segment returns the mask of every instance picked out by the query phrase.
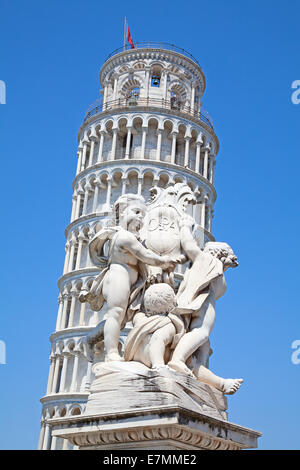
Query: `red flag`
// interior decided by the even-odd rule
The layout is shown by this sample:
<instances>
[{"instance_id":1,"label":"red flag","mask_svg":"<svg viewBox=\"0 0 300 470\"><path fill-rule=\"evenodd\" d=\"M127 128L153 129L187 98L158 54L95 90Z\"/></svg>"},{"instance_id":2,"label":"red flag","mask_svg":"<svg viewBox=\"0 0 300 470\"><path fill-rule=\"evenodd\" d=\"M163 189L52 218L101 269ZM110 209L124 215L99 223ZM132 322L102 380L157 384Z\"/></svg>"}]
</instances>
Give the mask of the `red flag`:
<instances>
[{"instance_id":1,"label":"red flag","mask_svg":"<svg viewBox=\"0 0 300 470\"><path fill-rule=\"evenodd\" d=\"M128 24L127 25L127 39L129 43L130 44L132 49L134 48L134 43L133 43L131 35Z\"/></svg>"}]
</instances>

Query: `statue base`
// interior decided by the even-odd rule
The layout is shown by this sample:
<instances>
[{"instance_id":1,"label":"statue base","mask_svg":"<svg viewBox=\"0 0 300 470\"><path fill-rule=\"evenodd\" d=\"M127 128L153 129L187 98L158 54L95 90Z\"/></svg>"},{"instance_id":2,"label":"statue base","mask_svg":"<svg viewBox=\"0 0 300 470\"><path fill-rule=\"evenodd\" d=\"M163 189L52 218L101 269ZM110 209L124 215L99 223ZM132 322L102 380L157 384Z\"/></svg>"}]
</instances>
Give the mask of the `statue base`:
<instances>
[{"instance_id":1,"label":"statue base","mask_svg":"<svg viewBox=\"0 0 300 470\"><path fill-rule=\"evenodd\" d=\"M227 411L227 400L223 393L208 385L200 382L193 378L174 371L166 366L157 370L150 369L138 362L104 362L93 365L95 377L84 415L52 420L53 436L66 438L80 449L109 450L141 449L150 450L196 450L204 449L237 450L245 448L256 448L260 433L228 422Z\"/></svg>"}]
</instances>

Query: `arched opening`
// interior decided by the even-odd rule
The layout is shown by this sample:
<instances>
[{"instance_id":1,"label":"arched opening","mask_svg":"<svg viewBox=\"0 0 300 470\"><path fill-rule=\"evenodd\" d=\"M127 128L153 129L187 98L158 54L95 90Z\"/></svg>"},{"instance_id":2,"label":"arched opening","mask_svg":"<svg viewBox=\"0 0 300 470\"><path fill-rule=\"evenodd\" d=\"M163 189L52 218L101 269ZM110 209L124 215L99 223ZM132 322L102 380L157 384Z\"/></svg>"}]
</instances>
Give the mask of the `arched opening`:
<instances>
[{"instance_id":1,"label":"arched opening","mask_svg":"<svg viewBox=\"0 0 300 470\"><path fill-rule=\"evenodd\" d=\"M121 94L125 100L125 104L131 106L137 105L140 94L140 87L141 85L139 81L135 78L130 78L132 79L127 80L123 86L121 90Z\"/></svg>"},{"instance_id":2,"label":"arched opening","mask_svg":"<svg viewBox=\"0 0 300 470\"><path fill-rule=\"evenodd\" d=\"M162 143L161 152L161 161L170 162L171 162L172 144L173 137L172 135L173 125L172 121L166 120L164 123L164 127Z\"/></svg>"},{"instance_id":3,"label":"arched opening","mask_svg":"<svg viewBox=\"0 0 300 470\"><path fill-rule=\"evenodd\" d=\"M120 171L115 171L112 176L112 193L111 202L113 205L115 201L121 196L122 192L122 172Z\"/></svg>"},{"instance_id":4,"label":"arched opening","mask_svg":"<svg viewBox=\"0 0 300 470\"><path fill-rule=\"evenodd\" d=\"M175 163L178 165L184 166L185 145L185 138L186 128L185 126L181 124L178 128L178 134L176 142L176 144Z\"/></svg>"},{"instance_id":5,"label":"arched opening","mask_svg":"<svg viewBox=\"0 0 300 470\"><path fill-rule=\"evenodd\" d=\"M156 159L157 141L158 120L154 118L151 118L148 122L148 127L146 144L145 155L145 159L149 159L154 160Z\"/></svg>"},{"instance_id":6,"label":"arched opening","mask_svg":"<svg viewBox=\"0 0 300 470\"><path fill-rule=\"evenodd\" d=\"M169 91L170 95L170 104L172 109L181 110L183 110L185 105L186 97L186 92L184 87L179 83L173 83Z\"/></svg>"},{"instance_id":7,"label":"arched opening","mask_svg":"<svg viewBox=\"0 0 300 470\"><path fill-rule=\"evenodd\" d=\"M160 174L159 179L157 186L162 188L166 188L168 186L169 180L169 175L165 173L161 173L163 174Z\"/></svg>"},{"instance_id":8,"label":"arched opening","mask_svg":"<svg viewBox=\"0 0 300 470\"><path fill-rule=\"evenodd\" d=\"M112 148L113 138L113 133L112 129L113 125L113 120L108 120L110 121L106 122L105 127L106 132L103 146L102 157L103 161L107 161L111 159Z\"/></svg>"},{"instance_id":9,"label":"arched opening","mask_svg":"<svg viewBox=\"0 0 300 470\"><path fill-rule=\"evenodd\" d=\"M149 189L153 187L154 175L155 174L149 170L145 172L143 176L143 188L142 195L144 196L145 200L148 200L149 198Z\"/></svg>"},{"instance_id":10,"label":"arched opening","mask_svg":"<svg viewBox=\"0 0 300 470\"><path fill-rule=\"evenodd\" d=\"M81 217L83 213L84 199L84 192L82 188L80 188L81 192L80 203L79 208L78 217Z\"/></svg>"},{"instance_id":11,"label":"arched opening","mask_svg":"<svg viewBox=\"0 0 300 470\"><path fill-rule=\"evenodd\" d=\"M138 87L136 87L134 88L128 92L126 99L129 106L136 106L138 103L138 101L140 93L140 88Z\"/></svg>"},{"instance_id":12,"label":"arched opening","mask_svg":"<svg viewBox=\"0 0 300 470\"><path fill-rule=\"evenodd\" d=\"M131 132L132 134L130 143L129 158L133 158L136 159L141 158L142 142L142 124L143 122L141 117L137 117L133 119L133 124Z\"/></svg>"},{"instance_id":13,"label":"arched opening","mask_svg":"<svg viewBox=\"0 0 300 470\"><path fill-rule=\"evenodd\" d=\"M159 65L155 65L152 67L151 82L151 87L158 88L159 88L161 83L161 79L162 67Z\"/></svg>"},{"instance_id":14,"label":"arched opening","mask_svg":"<svg viewBox=\"0 0 300 470\"><path fill-rule=\"evenodd\" d=\"M73 408L71 412L71 416L74 416L81 415L81 411L79 407L74 407L76 408Z\"/></svg>"},{"instance_id":15,"label":"arched opening","mask_svg":"<svg viewBox=\"0 0 300 470\"><path fill-rule=\"evenodd\" d=\"M130 191L130 192L138 194L138 172L135 170L131 170L128 174L127 178L128 182L128 186L131 188Z\"/></svg>"},{"instance_id":16,"label":"arched opening","mask_svg":"<svg viewBox=\"0 0 300 470\"><path fill-rule=\"evenodd\" d=\"M119 128L118 132L116 148L116 152L115 159L121 159L125 158L126 145L127 141L127 126L126 128L127 123L127 119L121 118L118 123Z\"/></svg>"}]
</instances>

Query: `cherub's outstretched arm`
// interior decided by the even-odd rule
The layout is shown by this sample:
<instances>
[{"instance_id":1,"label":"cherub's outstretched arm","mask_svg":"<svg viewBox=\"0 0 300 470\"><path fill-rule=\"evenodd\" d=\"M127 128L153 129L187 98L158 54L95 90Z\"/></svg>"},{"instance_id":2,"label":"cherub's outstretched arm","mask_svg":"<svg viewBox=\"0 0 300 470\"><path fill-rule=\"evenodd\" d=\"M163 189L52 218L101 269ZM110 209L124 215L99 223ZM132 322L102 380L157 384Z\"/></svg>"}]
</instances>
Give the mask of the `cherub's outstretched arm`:
<instances>
[{"instance_id":1,"label":"cherub's outstretched arm","mask_svg":"<svg viewBox=\"0 0 300 470\"><path fill-rule=\"evenodd\" d=\"M132 235L128 236L122 240L124 241L120 240L120 246L125 250L129 252L142 262L154 266L159 266L166 269L173 267L176 260L172 260L166 256L161 256L157 255L150 250L146 248Z\"/></svg>"},{"instance_id":2,"label":"cherub's outstretched arm","mask_svg":"<svg viewBox=\"0 0 300 470\"><path fill-rule=\"evenodd\" d=\"M194 222L193 217L185 216L180 223L180 233L181 245L184 251L190 260L194 263L194 261L201 251L196 241L193 237L191 228Z\"/></svg>"}]
</instances>

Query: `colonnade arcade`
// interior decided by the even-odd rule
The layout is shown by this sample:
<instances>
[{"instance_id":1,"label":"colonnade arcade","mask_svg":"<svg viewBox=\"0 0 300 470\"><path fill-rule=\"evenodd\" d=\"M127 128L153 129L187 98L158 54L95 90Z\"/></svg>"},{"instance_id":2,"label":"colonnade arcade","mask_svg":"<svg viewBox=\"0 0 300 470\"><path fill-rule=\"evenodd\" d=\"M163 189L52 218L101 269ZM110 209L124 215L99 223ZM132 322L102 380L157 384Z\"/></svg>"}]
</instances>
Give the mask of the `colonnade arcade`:
<instances>
[{"instance_id":1,"label":"colonnade arcade","mask_svg":"<svg viewBox=\"0 0 300 470\"><path fill-rule=\"evenodd\" d=\"M119 115L93 124L82 131L78 148L78 155L77 174L89 167L106 161L138 159L153 160L157 162L165 162L191 169L213 183L215 162L215 157L217 150L217 144L211 134L205 129L200 126L190 124L174 118L151 115Z\"/></svg>"},{"instance_id":2,"label":"colonnade arcade","mask_svg":"<svg viewBox=\"0 0 300 470\"><path fill-rule=\"evenodd\" d=\"M142 163L134 162L129 166L119 166L117 162L108 167L94 168L79 175L75 178L72 204L71 223L79 218L93 214L106 214L110 212L113 204L118 197L129 192L143 195L148 200L150 188L154 186L166 187L179 182L187 183L195 193L197 200L197 204L194 208L194 215L197 223L205 230L211 231L211 221L214 201L216 196L213 186L201 178L197 177L197 175L178 172L174 169L170 167L165 169L157 168L156 165L143 165Z\"/></svg>"}]
</instances>

